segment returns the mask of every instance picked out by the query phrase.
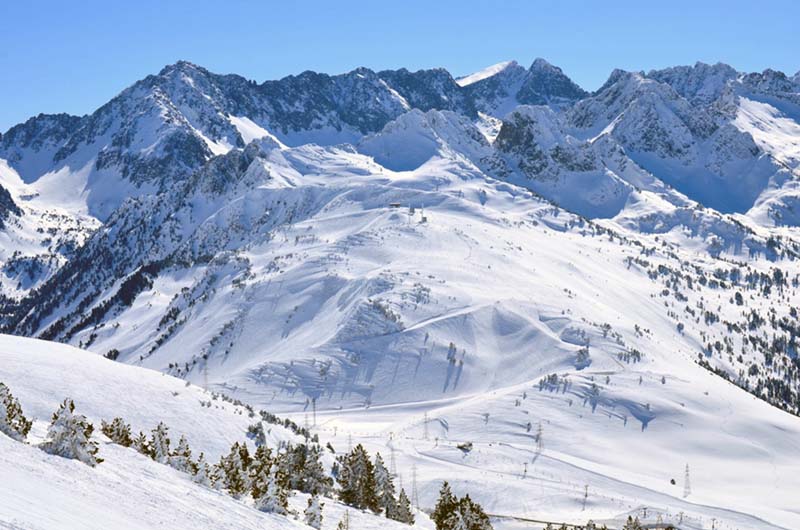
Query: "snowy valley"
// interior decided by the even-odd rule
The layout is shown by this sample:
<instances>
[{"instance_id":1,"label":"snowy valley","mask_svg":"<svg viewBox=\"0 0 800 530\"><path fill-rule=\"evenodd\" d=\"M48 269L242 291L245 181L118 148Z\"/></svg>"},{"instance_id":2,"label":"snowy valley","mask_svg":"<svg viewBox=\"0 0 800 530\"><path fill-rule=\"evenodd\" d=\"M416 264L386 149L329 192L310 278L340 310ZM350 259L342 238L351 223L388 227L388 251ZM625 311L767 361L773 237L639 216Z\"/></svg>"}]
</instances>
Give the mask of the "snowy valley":
<instances>
[{"instance_id":1,"label":"snowy valley","mask_svg":"<svg viewBox=\"0 0 800 530\"><path fill-rule=\"evenodd\" d=\"M356 445L382 455L397 486L407 492L417 528L436 528L431 518L443 482L481 504L498 530L595 523L620 530L631 516L650 528L713 529L792 529L800 526L796 497L800 487L800 362L797 351L800 274L800 79L774 70L743 74L726 65L697 65L649 72L614 71L599 90L587 93L548 61L536 59L528 69L511 60L456 80L444 69L373 71L363 68L337 76L308 72L261 84L180 61L136 83L89 116L39 115L0 136L0 331L0 378L34 422L26 444L0 434L0 522L11 528L152 528L170 520L170 528L302 528L308 493L290 494L291 516L264 514L247 498L236 499L112 441L99 427L118 416L145 433L162 422L215 463L238 441L256 450L251 428L262 409L294 423L261 423L270 433L258 443L277 451L317 436L327 475ZM102 463L92 467L40 451L51 415L67 397L94 425ZM352 528L407 528L405 524L345 505L332 488L323 492L322 527L334 529L347 512ZM110 495L120 510L107 511Z\"/></svg>"}]
</instances>

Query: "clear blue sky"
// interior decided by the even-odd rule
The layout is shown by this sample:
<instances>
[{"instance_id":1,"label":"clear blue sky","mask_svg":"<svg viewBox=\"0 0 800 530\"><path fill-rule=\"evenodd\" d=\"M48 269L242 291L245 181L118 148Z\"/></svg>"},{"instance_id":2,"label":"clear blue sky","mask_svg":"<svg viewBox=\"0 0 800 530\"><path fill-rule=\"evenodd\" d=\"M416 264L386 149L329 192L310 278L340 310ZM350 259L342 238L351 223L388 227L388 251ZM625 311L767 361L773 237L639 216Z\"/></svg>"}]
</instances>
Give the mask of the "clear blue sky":
<instances>
[{"instance_id":1,"label":"clear blue sky","mask_svg":"<svg viewBox=\"0 0 800 530\"><path fill-rule=\"evenodd\" d=\"M800 0L542 1L398 0L348 1L151 0L113 2L90 0L0 0L0 132L38 112L89 113L138 79L182 58L221 73L235 72L260 82L309 69L336 74L362 65L375 69L406 67L416 69L441 66L460 76L502 60L515 59L527 66L538 55L559 66L585 89L597 89L615 66L634 71L672 65L722 61L747 72L772 67L793 74L800 68Z\"/></svg>"}]
</instances>

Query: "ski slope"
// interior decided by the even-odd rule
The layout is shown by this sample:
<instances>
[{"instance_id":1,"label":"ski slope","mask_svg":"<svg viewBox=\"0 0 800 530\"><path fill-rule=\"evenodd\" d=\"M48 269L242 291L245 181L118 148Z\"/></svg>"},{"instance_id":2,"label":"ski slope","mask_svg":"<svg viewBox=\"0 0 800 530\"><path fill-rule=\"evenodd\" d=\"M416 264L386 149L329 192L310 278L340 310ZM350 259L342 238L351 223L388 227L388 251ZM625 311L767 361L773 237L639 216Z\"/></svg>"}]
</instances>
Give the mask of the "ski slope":
<instances>
[{"instance_id":1,"label":"ski slope","mask_svg":"<svg viewBox=\"0 0 800 530\"><path fill-rule=\"evenodd\" d=\"M113 444L100 433L100 420L121 416L132 425L133 432L148 431L162 420L168 425L172 441L186 435L195 457L202 451L213 463L237 441L243 443L247 426L257 420L248 416L247 409L213 397L209 392L161 373L112 362L69 346L3 335L0 339L0 378L19 400L27 417L36 421L25 445L0 433L0 528L35 530L74 528L104 530L109 528L149 530L155 528L195 530L208 529L309 529L301 522L307 496L299 494L289 503L301 518L265 514L253 508L249 498L240 501L192 482L188 476L129 449ZM65 397L73 397L77 413L86 415L93 424L104 462L94 467L45 453L34 446L44 438L51 414ZM349 509L352 528L401 530L410 527L376 516ZM347 508L327 498L323 510L323 530L334 529ZM280 441L302 442L302 438L279 426L265 424L268 444L275 448ZM416 528L431 529L429 521L421 514Z\"/></svg>"}]
</instances>

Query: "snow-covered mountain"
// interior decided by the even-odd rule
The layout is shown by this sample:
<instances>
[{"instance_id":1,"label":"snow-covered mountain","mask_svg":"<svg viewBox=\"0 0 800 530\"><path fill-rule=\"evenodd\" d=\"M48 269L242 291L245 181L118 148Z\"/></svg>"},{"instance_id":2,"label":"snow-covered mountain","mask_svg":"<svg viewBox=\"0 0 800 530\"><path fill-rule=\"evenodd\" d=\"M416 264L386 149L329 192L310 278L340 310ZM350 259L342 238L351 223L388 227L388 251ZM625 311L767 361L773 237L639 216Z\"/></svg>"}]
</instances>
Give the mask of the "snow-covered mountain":
<instances>
[{"instance_id":1,"label":"snow-covered mountain","mask_svg":"<svg viewBox=\"0 0 800 530\"><path fill-rule=\"evenodd\" d=\"M135 84L88 117L37 116L0 137L0 316L4 332L64 342L123 363L158 370L302 421L313 411L322 437L341 431L375 450L395 452L407 482L415 465L420 504L430 509L443 476L479 499L491 514L585 523L581 497L589 484L588 512L612 525L646 506L652 520L686 518L683 528L710 528L711 517L731 528L795 528L799 522L788 493L799 487L794 459L800 411L800 366L797 362L800 198L800 84L778 71L744 75L723 64L688 66L644 73L616 71L591 95L574 84L560 69L538 58L528 70L511 60L455 80L445 69L374 71L362 68L336 76L309 72L259 84L180 61ZM737 490L735 466L745 466L756 495ZM692 492L683 494L684 466L692 467Z\"/></svg>"},{"instance_id":2,"label":"snow-covered mountain","mask_svg":"<svg viewBox=\"0 0 800 530\"><path fill-rule=\"evenodd\" d=\"M549 105L557 107L567 106L589 95L561 71L563 70L538 57L527 70L514 61L510 61L491 66L484 70L462 78L457 81L473 101L477 110L501 118L520 104L537 105Z\"/></svg>"}]
</instances>

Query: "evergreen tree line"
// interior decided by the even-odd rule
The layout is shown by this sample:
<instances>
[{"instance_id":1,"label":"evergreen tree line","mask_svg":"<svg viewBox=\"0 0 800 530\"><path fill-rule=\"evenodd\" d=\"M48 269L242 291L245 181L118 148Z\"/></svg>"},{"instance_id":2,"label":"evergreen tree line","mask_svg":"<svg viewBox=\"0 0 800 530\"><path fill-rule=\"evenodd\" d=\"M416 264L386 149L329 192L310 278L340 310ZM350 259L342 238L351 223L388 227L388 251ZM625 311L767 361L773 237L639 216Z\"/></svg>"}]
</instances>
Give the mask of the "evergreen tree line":
<instances>
[{"instance_id":1,"label":"evergreen tree line","mask_svg":"<svg viewBox=\"0 0 800 530\"><path fill-rule=\"evenodd\" d=\"M188 442L183 435L173 450L168 427L161 421L148 436L142 431L133 437L129 423L118 417L108 423L102 422L102 431L112 442L132 448L158 462L172 467L190 475L195 482L204 486L226 492L237 500L251 496L255 507L261 511L285 515L289 513L288 500L290 491L298 491L312 495L305 516L321 524L321 507L319 496L330 495L333 490L333 480L326 473L321 460L322 450L318 444L310 445L303 444L287 445L284 450L275 452L265 445L259 445L252 454L246 443L235 442L228 453L222 456L217 464L209 464L202 452L195 460Z\"/></svg>"}]
</instances>

